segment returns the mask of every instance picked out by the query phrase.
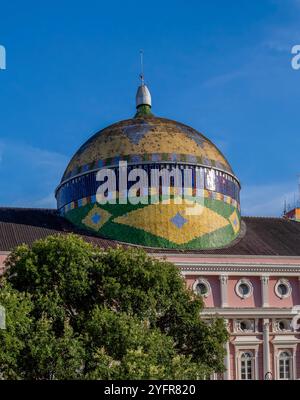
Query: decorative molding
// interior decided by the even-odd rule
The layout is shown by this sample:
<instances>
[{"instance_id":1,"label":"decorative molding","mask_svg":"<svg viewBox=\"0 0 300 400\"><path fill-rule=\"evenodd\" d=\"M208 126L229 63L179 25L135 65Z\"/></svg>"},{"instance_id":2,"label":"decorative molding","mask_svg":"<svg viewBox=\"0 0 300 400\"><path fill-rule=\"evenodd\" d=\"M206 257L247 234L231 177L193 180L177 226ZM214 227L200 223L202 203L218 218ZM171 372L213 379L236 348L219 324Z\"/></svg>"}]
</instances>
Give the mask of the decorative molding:
<instances>
[{"instance_id":1,"label":"decorative molding","mask_svg":"<svg viewBox=\"0 0 300 400\"><path fill-rule=\"evenodd\" d=\"M291 323L292 321L288 319L284 319L280 318L282 319L273 319L272 324L273 332L283 333L284 332L292 332L292 327ZM280 326L281 322L284 326L284 329L281 329Z\"/></svg>"},{"instance_id":2,"label":"decorative molding","mask_svg":"<svg viewBox=\"0 0 300 400\"><path fill-rule=\"evenodd\" d=\"M266 318L270 317L275 318L284 318L288 317L292 318L298 315L299 310L291 308L277 308L273 307L265 308L254 307L248 308L243 307L237 308L229 307L231 308L211 308L205 307L201 313L204 318L205 316L210 317L213 315L219 315L225 318L245 318L249 317L262 318Z\"/></svg>"},{"instance_id":3,"label":"decorative molding","mask_svg":"<svg viewBox=\"0 0 300 400\"><path fill-rule=\"evenodd\" d=\"M222 273L231 273L231 275L239 275L243 274L248 273L255 275L260 275L263 273L267 273L269 276L272 275L285 274L283 275L292 274L295 276L299 277L300 269L300 265L295 266L295 265L292 266L268 264L261 265L247 264L215 264L206 264L196 265L184 263L180 263L173 261L174 264L179 267L183 275L195 273L199 272L200 273L207 272L211 275L219 275Z\"/></svg>"},{"instance_id":4,"label":"decorative molding","mask_svg":"<svg viewBox=\"0 0 300 400\"><path fill-rule=\"evenodd\" d=\"M263 331L269 331L270 324L269 319L264 319L263 322Z\"/></svg>"},{"instance_id":5,"label":"decorative molding","mask_svg":"<svg viewBox=\"0 0 300 400\"><path fill-rule=\"evenodd\" d=\"M228 280L228 276L226 275L220 275L219 278L220 282L221 298L221 307L227 307L228 305L228 286L227 288Z\"/></svg>"},{"instance_id":6,"label":"decorative molding","mask_svg":"<svg viewBox=\"0 0 300 400\"><path fill-rule=\"evenodd\" d=\"M269 305L269 300L268 296L269 292L269 276L268 276L265 275L260 277L261 281L261 285L262 303L262 307L268 307Z\"/></svg>"},{"instance_id":7,"label":"decorative molding","mask_svg":"<svg viewBox=\"0 0 300 400\"><path fill-rule=\"evenodd\" d=\"M291 379L294 380L296 379L296 351L297 345L295 344L288 345L288 344L283 347L280 345L274 344L274 357L275 375L275 379L279 380L280 379L279 370L279 358L281 353L284 352L288 352L291 356L291 362L290 366L292 371L291 372Z\"/></svg>"},{"instance_id":8,"label":"decorative molding","mask_svg":"<svg viewBox=\"0 0 300 400\"><path fill-rule=\"evenodd\" d=\"M245 319L235 319L234 322L234 332L237 333L254 333L255 331L255 320ZM242 329L241 324L244 323L246 327L245 329Z\"/></svg>"},{"instance_id":9,"label":"decorative molding","mask_svg":"<svg viewBox=\"0 0 300 400\"><path fill-rule=\"evenodd\" d=\"M260 278L263 285L268 285L269 281L269 276L261 276Z\"/></svg>"},{"instance_id":10,"label":"decorative molding","mask_svg":"<svg viewBox=\"0 0 300 400\"><path fill-rule=\"evenodd\" d=\"M258 366L258 345L251 345L244 347L246 346L240 346L236 343L235 354L236 379L241 380L241 355L246 352L248 352L252 354L252 370L255 374L252 374L253 380L258 380L259 375Z\"/></svg>"},{"instance_id":11,"label":"decorative molding","mask_svg":"<svg viewBox=\"0 0 300 400\"><path fill-rule=\"evenodd\" d=\"M222 285L223 283L223 285L227 284L228 280L228 276L226 275L220 275L219 278Z\"/></svg>"}]
</instances>

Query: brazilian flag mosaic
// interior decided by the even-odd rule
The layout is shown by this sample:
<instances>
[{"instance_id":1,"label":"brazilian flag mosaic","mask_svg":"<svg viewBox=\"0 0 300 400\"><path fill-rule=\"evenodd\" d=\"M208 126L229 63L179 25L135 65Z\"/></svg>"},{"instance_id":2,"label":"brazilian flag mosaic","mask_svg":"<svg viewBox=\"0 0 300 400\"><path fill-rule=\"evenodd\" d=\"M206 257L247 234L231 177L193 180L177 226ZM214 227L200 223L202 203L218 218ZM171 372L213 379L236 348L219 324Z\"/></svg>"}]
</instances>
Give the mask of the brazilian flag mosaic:
<instances>
[{"instance_id":1,"label":"brazilian flag mosaic","mask_svg":"<svg viewBox=\"0 0 300 400\"><path fill-rule=\"evenodd\" d=\"M96 202L83 204L66 212L65 217L77 226L90 231L94 234L123 242L152 247L183 249L212 249L226 246L238 236L240 229L240 213L238 208L221 200L217 200L209 198L204 198L199 202L191 204L184 201L179 205L173 196L168 204L164 204L163 198L154 204L140 204L136 205L128 204L109 204L101 205Z\"/></svg>"}]
</instances>

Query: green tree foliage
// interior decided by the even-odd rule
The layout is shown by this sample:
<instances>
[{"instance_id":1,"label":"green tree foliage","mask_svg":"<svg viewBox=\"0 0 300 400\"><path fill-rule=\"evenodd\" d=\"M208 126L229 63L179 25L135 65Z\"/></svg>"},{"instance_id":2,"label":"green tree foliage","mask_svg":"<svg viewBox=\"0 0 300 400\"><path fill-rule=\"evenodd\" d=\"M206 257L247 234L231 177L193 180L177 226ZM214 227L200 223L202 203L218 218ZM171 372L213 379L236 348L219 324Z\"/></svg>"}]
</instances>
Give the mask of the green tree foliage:
<instances>
[{"instance_id":1,"label":"green tree foliage","mask_svg":"<svg viewBox=\"0 0 300 400\"><path fill-rule=\"evenodd\" d=\"M202 300L186 288L185 283L178 270L173 264L150 257L142 250L118 248L104 251L91 245L74 235L65 236L57 235L36 242L30 247L23 245L15 249L7 260L7 272L1 279L0 304L6 308L6 330L0 330L0 374L3 379L202 379L210 373L223 371L224 344L227 339L227 333L222 319L216 319L208 322L201 320Z\"/></svg>"}]
</instances>

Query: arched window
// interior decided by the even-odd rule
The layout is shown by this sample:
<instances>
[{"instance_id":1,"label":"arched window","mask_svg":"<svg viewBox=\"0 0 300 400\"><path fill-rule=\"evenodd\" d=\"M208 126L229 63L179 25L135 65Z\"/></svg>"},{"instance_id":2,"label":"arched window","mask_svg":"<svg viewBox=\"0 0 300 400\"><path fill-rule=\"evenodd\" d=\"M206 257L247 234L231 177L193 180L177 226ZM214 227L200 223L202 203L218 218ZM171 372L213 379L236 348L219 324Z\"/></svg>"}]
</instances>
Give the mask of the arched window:
<instances>
[{"instance_id":1,"label":"arched window","mask_svg":"<svg viewBox=\"0 0 300 400\"><path fill-rule=\"evenodd\" d=\"M240 361L240 370L241 380L252 380L253 378L253 356L251 352L245 352L241 354Z\"/></svg>"},{"instance_id":2,"label":"arched window","mask_svg":"<svg viewBox=\"0 0 300 400\"><path fill-rule=\"evenodd\" d=\"M279 356L279 379L283 380L287 380L291 379L292 373L291 375L292 367L292 357L289 351L282 351Z\"/></svg>"}]
</instances>

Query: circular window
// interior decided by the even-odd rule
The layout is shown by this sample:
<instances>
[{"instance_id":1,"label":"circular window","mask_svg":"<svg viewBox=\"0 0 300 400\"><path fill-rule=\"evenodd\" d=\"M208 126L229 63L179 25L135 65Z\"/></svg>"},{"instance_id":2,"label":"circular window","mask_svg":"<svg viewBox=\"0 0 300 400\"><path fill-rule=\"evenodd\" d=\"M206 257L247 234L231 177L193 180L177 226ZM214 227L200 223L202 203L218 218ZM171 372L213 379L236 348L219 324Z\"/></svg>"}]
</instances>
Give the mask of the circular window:
<instances>
[{"instance_id":1,"label":"circular window","mask_svg":"<svg viewBox=\"0 0 300 400\"><path fill-rule=\"evenodd\" d=\"M203 295L207 294L208 290L207 286L203 283L198 283L196 287L196 290L198 294Z\"/></svg>"},{"instance_id":2,"label":"circular window","mask_svg":"<svg viewBox=\"0 0 300 400\"><path fill-rule=\"evenodd\" d=\"M277 330L280 331L286 331L290 330L290 321L286 320L279 320L277 323Z\"/></svg>"},{"instance_id":3,"label":"circular window","mask_svg":"<svg viewBox=\"0 0 300 400\"><path fill-rule=\"evenodd\" d=\"M246 332L253 331L253 323L249 320L241 320L243 321L239 321L238 330L243 331L241 332Z\"/></svg>"},{"instance_id":4,"label":"circular window","mask_svg":"<svg viewBox=\"0 0 300 400\"><path fill-rule=\"evenodd\" d=\"M278 297L282 299L285 298L289 297L291 294L292 289L290 283L285 279L281 279L276 283L275 288L275 292Z\"/></svg>"},{"instance_id":5,"label":"circular window","mask_svg":"<svg viewBox=\"0 0 300 400\"><path fill-rule=\"evenodd\" d=\"M281 284L278 285L278 291L281 296L284 296L288 293L288 289L286 285L281 283Z\"/></svg>"},{"instance_id":6,"label":"circular window","mask_svg":"<svg viewBox=\"0 0 300 400\"><path fill-rule=\"evenodd\" d=\"M278 325L278 326L281 331L285 330L285 325L284 321L280 321Z\"/></svg>"},{"instance_id":7,"label":"circular window","mask_svg":"<svg viewBox=\"0 0 300 400\"><path fill-rule=\"evenodd\" d=\"M240 329L243 331L247 330L247 325L245 321L242 321L240 324Z\"/></svg>"},{"instance_id":8,"label":"circular window","mask_svg":"<svg viewBox=\"0 0 300 400\"><path fill-rule=\"evenodd\" d=\"M239 285L239 289L238 289L240 294L243 296L247 296L249 294L250 290L249 286L247 284L243 283Z\"/></svg>"},{"instance_id":9,"label":"circular window","mask_svg":"<svg viewBox=\"0 0 300 400\"><path fill-rule=\"evenodd\" d=\"M235 289L238 296L244 299L245 298L249 297L252 295L253 289L252 285L250 281L246 279L242 279L236 284L236 288Z\"/></svg>"},{"instance_id":10,"label":"circular window","mask_svg":"<svg viewBox=\"0 0 300 400\"><path fill-rule=\"evenodd\" d=\"M205 279L201 278L201 279L196 280L193 285L193 289L195 293L204 297L208 297L209 296L211 292L211 288L209 282Z\"/></svg>"}]
</instances>

